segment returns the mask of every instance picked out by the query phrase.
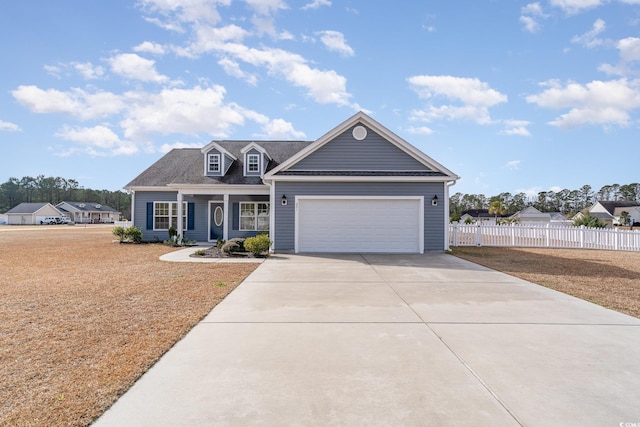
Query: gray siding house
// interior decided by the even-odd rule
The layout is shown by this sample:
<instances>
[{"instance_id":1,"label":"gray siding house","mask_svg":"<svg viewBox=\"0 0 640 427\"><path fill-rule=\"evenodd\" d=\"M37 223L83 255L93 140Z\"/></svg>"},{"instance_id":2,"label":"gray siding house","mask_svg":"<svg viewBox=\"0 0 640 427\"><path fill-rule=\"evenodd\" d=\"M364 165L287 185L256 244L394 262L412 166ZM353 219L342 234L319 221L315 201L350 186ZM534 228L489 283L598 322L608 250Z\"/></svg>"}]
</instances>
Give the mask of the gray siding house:
<instances>
[{"instance_id":1,"label":"gray siding house","mask_svg":"<svg viewBox=\"0 0 640 427\"><path fill-rule=\"evenodd\" d=\"M444 250L448 248L448 208L449 188L459 177L365 114L359 112L315 141L213 141L201 149L173 149L124 187L132 194L132 213L134 225L142 229L144 241L166 240L168 228L173 225L187 239L212 242L269 232L274 252L395 253L422 253L426 250Z\"/></svg>"}]
</instances>

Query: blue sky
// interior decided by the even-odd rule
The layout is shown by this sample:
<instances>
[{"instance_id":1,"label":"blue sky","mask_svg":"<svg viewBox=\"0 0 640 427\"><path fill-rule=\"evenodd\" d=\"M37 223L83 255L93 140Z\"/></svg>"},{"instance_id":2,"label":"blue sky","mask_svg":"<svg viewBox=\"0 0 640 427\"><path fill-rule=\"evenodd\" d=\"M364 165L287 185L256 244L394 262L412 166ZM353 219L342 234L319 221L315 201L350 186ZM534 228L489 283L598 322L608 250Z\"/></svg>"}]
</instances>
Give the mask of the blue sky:
<instances>
[{"instance_id":1,"label":"blue sky","mask_svg":"<svg viewBox=\"0 0 640 427\"><path fill-rule=\"evenodd\" d=\"M23 0L3 3L0 19L2 69L0 83L0 183L11 177L43 175L77 179L86 188L118 190L173 147L201 147L213 139L277 139L314 140L355 113L363 111L462 177L452 191L488 195L578 188L587 183L597 190L605 184L628 184L640 180L638 130L640 123L640 0L548 0L528 3L510 0L410 1L346 0L217 0L67 1Z\"/></svg>"}]
</instances>

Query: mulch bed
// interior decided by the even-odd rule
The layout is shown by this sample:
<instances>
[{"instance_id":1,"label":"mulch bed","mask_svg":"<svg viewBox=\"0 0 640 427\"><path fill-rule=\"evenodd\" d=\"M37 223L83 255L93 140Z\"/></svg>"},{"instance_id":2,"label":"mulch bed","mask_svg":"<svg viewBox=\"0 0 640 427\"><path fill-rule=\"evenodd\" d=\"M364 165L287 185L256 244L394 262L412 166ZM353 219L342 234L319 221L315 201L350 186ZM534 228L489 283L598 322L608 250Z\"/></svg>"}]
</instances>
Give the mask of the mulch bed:
<instances>
[{"instance_id":1,"label":"mulch bed","mask_svg":"<svg viewBox=\"0 0 640 427\"><path fill-rule=\"evenodd\" d=\"M168 350L260 264L253 263L171 263L158 261L159 256L175 249L159 244L136 245L112 243L111 227L64 227L54 230L12 227L0 230L0 356L0 425L52 425L83 426L89 424L104 411Z\"/></svg>"}]
</instances>

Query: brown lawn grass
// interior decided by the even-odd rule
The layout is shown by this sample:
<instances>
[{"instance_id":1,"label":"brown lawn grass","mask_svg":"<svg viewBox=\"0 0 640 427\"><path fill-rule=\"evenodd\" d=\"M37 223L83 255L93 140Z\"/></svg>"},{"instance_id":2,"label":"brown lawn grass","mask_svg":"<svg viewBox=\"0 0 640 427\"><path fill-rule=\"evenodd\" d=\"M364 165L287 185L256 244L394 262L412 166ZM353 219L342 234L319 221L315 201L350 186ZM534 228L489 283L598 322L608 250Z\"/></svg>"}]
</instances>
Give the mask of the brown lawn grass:
<instances>
[{"instance_id":1,"label":"brown lawn grass","mask_svg":"<svg viewBox=\"0 0 640 427\"><path fill-rule=\"evenodd\" d=\"M456 256L577 297L632 316L640 318L640 252L630 252L591 250L520 248L486 247L454 247L452 253Z\"/></svg>"},{"instance_id":2,"label":"brown lawn grass","mask_svg":"<svg viewBox=\"0 0 640 427\"><path fill-rule=\"evenodd\" d=\"M163 354L255 269L258 264L209 264L160 262L159 256L174 249L159 244L123 245L112 242L111 227L58 226L54 227L0 227L0 425L77 426L88 425L117 399Z\"/></svg>"}]
</instances>

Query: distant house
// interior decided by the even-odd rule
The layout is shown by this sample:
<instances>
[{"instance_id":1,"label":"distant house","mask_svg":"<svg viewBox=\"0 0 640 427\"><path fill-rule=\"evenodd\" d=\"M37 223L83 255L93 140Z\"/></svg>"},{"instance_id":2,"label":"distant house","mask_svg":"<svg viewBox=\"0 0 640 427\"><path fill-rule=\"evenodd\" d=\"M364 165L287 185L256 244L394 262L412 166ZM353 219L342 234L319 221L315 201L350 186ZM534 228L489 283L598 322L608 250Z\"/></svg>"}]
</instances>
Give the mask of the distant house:
<instances>
[{"instance_id":1,"label":"distant house","mask_svg":"<svg viewBox=\"0 0 640 427\"><path fill-rule=\"evenodd\" d=\"M640 222L640 205L634 201L598 201L589 208L589 213L592 217L596 217L602 219L608 227L620 224L620 217L623 211L628 212L635 222Z\"/></svg>"},{"instance_id":2,"label":"distant house","mask_svg":"<svg viewBox=\"0 0 640 427\"><path fill-rule=\"evenodd\" d=\"M627 212L629 220L628 224L632 225L640 223L640 206L635 206L631 207L619 207L615 208L613 216L618 219L618 224L622 224L623 221L622 216L622 212Z\"/></svg>"},{"instance_id":3,"label":"distant house","mask_svg":"<svg viewBox=\"0 0 640 427\"><path fill-rule=\"evenodd\" d=\"M102 205L98 203L64 201L57 204L56 208L71 220L76 223L112 223L120 219L120 212L108 206Z\"/></svg>"},{"instance_id":4,"label":"distant house","mask_svg":"<svg viewBox=\"0 0 640 427\"><path fill-rule=\"evenodd\" d=\"M63 213L50 203L21 203L7 212L6 213L8 225L33 225L40 224L48 217L61 217Z\"/></svg>"},{"instance_id":5,"label":"distant house","mask_svg":"<svg viewBox=\"0 0 640 427\"><path fill-rule=\"evenodd\" d=\"M510 218L522 224L534 223L537 224L551 224L558 225L572 222L568 221L566 215L559 212L542 212L532 206L530 206L510 216Z\"/></svg>"},{"instance_id":6,"label":"distant house","mask_svg":"<svg viewBox=\"0 0 640 427\"><path fill-rule=\"evenodd\" d=\"M490 222L495 223L496 218L496 214L490 214L488 209L469 209L471 210L466 210L461 213L460 223L473 222ZM510 215L506 214L504 215L497 215L498 218L506 218Z\"/></svg>"}]
</instances>

